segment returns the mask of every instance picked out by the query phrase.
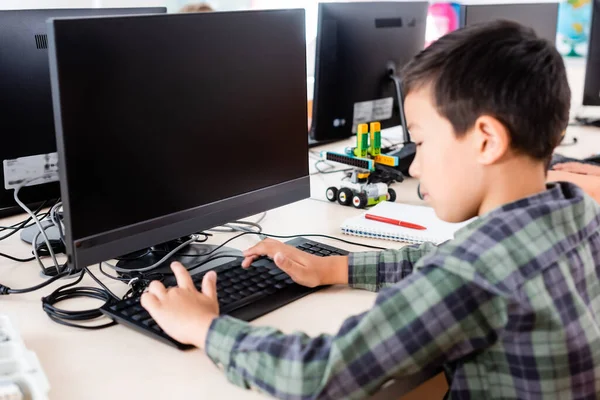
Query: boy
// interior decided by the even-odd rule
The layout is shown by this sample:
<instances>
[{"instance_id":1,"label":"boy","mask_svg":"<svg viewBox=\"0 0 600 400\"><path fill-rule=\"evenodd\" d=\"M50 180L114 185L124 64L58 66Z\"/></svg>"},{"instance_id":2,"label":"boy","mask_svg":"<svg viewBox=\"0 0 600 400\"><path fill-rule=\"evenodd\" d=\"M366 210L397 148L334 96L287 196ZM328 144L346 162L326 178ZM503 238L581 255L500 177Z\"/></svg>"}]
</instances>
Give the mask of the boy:
<instances>
[{"instance_id":1,"label":"boy","mask_svg":"<svg viewBox=\"0 0 600 400\"><path fill-rule=\"evenodd\" d=\"M252 326L229 317L219 317L215 289L216 275L208 272L202 284L202 294L195 290L186 271L179 263L172 266L180 287L167 290L158 282L153 282L141 302L169 335L182 342L200 346L217 365L222 365L229 379L239 386L255 387L281 398L363 398L373 393L390 378L444 367L449 379L449 398L501 399L550 398L591 399L600 397L600 232L600 212L597 205L578 188L568 183L545 186L545 167L568 122L570 94L563 62L553 45L536 37L532 30L507 21L471 27L448 34L417 55L403 71L406 115L418 151L410 173L419 179L426 198L441 219L454 222L480 217L457 233L455 239L437 247L430 244L380 252L353 253L348 257L317 258L269 239L246 251L245 268L259 255L268 255L300 285L345 284L380 292L371 311L347 319L337 334L311 338L301 334L285 335L270 328Z\"/></svg>"}]
</instances>

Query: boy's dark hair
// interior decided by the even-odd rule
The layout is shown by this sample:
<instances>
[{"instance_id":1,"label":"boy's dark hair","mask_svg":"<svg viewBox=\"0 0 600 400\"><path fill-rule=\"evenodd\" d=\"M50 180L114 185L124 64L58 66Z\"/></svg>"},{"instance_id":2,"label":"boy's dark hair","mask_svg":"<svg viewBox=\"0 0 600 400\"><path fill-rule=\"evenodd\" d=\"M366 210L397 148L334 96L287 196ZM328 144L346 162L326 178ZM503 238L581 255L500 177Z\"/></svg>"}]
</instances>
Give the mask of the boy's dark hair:
<instances>
[{"instance_id":1,"label":"boy's dark hair","mask_svg":"<svg viewBox=\"0 0 600 400\"><path fill-rule=\"evenodd\" d=\"M414 57L403 70L403 91L406 96L412 91L429 86L432 91L434 104L439 114L450 121L457 136L464 135L474 124L478 117L486 115L495 116L510 132L512 148L540 160L548 160L554 149L559 143L568 123L571 96L563 60L553 44L536 36L533 30L509 21L496 21L482 25L475 25L452 32L442 37Z\"/></svg>"}]
</instances>

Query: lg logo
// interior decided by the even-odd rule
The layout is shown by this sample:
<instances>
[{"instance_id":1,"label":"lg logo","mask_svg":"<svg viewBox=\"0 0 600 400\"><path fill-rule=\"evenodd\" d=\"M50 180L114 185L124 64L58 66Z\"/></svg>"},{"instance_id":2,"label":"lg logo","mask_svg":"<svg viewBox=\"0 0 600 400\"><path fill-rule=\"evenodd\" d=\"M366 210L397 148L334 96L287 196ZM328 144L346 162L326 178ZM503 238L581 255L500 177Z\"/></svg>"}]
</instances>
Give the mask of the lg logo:
<instances>
[{"instance_id":1,"label":"lg logo","mask_svg":"<svg viewBox=\"0 0 600 400\"><path fill-rule=\"evenodd\" d=\"M333 126L337 128L340 127L342 127L346 125L346 121L345 119L341 119L337 118L333 120Z\"/></svg>"}]
</instances>

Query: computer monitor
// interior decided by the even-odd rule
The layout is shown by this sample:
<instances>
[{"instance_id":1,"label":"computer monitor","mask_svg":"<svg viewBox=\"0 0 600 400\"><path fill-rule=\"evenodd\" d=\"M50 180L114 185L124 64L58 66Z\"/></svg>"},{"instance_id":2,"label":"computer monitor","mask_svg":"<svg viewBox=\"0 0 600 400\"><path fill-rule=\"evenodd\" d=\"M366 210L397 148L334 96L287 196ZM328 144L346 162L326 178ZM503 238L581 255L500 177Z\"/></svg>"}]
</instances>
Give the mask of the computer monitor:
<instances>
[{"instance_id":1,"label":"computer monitor","mask_svg":"<svg viewBox=\"0 0 600 400\"><path fill-rule=\"evenodd\" d=\"M593 1L590 33L586 67L584 88L583 101L583 106L600 106L600 0Z\"/></svg>"},{"instance_id":2,"label":"computer monitor","mask_svg":"<svg viewBox=\"0 0 600 400\"><path fill-rule=\"evenodd\" d=\"M309 136L311 145L348 138L354 134L359 123L379 121L383 129L401 125L401 115L398 105L398 92L390 75L390 68L398 71L424 47L428 1L406 2L390 1L378 2L320 3L317 34L315 76L312 121Z\"/></svg>"},{"instance_id":3,"label":"computer monitor","mask_svg":"<svg viewBox=\"0 0 600 400\"><path fill-rule=\"evenodd\" d=\"M461 22L460 27L469 26L479 23L489 22L500 19L512 20L533 29L537 35L548 40L552 43L556 42L559 2L533 3L523 3L515 2L513 3L491 4L462 4L460 14Z\"/></svg>"},{"instance_id":4,"label":"computer monitor","mask_svg":"<svg viewBox=\"0 0 600 400\"><path fill-rule=\"evenodd\" d=\"M308 197L310 193L306 133L306 74L305 21L303 9L130 17L75 19L57 19L49 22L49 52L68 262L75 269L181 237Z\"/></svg>"},{"instance_id":5,"label":"computer monitor","mask_svg":"<svg viewBox=\"0 0 600 400\"><path fill-rule=\"evenodd\" d=\"M104 15L147 14L166 13L166 8L162 7L146 8L58 9L0 11L0 159L3 165L5 161L24 157L39 156L43 166L43 155L56 153L56 144L48 63L46 25L47 18L55 17ZM60 196L59 184L55 182L23 188L19 193L20 199L30 206L47 200L56 199ZM5 170L0 165L0 181L4 183L0 189L0 217L21 212L13 198L13 191L5 189L4 181L15 180L13 175L4 176ZM27 163L35 159L26 159L22 164L24 168L30 168Z\"/></svg>"}]
</instances>

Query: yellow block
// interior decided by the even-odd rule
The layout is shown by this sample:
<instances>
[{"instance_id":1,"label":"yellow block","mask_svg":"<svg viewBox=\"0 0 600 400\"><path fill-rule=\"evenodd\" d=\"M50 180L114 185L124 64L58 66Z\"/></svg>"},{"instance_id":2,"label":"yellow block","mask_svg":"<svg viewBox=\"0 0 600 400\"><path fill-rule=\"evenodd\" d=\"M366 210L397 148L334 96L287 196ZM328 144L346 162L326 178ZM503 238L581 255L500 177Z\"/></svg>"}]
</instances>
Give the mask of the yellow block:
<instances>
[{"instance_id":1,"label":"yellow block","mask_svg":"<svg viewBox=\"0 0 600 400\"><path fill-rule=\"evenodd\" d=\"M396 157L381 155L381 154L374 157L374 161L377 163L384 165L395 167L396 166L398 161Z\"/></svg>"}]
</instances>

